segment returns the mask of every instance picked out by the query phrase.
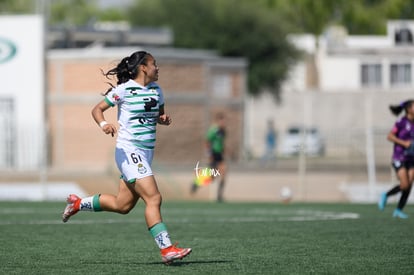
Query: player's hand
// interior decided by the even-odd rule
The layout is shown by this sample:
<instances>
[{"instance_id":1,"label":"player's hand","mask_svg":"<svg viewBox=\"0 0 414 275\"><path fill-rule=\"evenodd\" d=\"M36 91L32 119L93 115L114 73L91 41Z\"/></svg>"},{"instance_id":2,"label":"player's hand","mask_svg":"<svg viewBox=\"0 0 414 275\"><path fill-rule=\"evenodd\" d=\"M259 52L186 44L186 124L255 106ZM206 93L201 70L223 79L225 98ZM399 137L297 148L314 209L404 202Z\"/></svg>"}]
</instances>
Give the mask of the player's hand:
<instances>
[{"instance_id":1,"label":"player's hand","mask_svg":"<svg viewBox=\"0 0 414 275\"><path fill-rule=\"evenodd\" d=\"M112 138L117 131L115 126L112 124L107 124L103 126L102 129L105 134L111 134Z\"/></svg>"},{"instance_id":2,"label":"player's hand","mask_svg":"<svg viewBox=\"0 0 414 275\"><path fill-rule=\"evenodd\" d=\"M169 116L165 114L161 115L160 115L158 119L158 123L164 125L170 125L172 121L170 117L171 116Z\"/></svg>"},{"instance_id":3,"label":"player's hand","mask_svg":"<svg viewBox=\"0 0 414 275\"><path fill-rule=\"evenodd\" d=\"M404 141L404 146L405 148L409 148L410 147L412 142L408 140L409 141Z\"/></svg>"}]
</instances>

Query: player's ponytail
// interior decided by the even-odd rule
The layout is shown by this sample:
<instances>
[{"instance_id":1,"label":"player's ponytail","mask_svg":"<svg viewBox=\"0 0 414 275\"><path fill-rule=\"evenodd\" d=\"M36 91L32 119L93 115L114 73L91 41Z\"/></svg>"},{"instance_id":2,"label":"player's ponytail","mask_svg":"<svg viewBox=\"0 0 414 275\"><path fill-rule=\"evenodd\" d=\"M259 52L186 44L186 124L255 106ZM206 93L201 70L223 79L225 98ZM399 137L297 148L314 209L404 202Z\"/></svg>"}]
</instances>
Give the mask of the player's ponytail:
<instances>
[{"instance_id":1,"label":"player's ponytail","mask_svg":"<svg viewBox=\"0 0 414 275\"><path fill-rule=\"evenodd\" d=\"M110 79L111 76L116 76L117 80L117 85L125 83L131 79L135 79L138 74L138 69L139 65L147 63L147 58L150 54L144 51L137 51L132 54L128 57L124 57L117 66L105 72L101 70L103 74L106 78ZM115 87L109 82L108 83L111 87L103 94L105 95Z\"/></svg>"},{"instance_id":2,"label":"player's ponytail","mask_svg":"<svg viewBox=\"0 0 414 275\"><path fill-rule=\"evenodd\" d=\"M398 116L401 112L403 109L404 108L400 105L390 105L389 107L391 112L396 116Z\"/></svg>"},{"instance_id":3,"label":"player's ponytail","mask_svg":"<svg viewBox=\"0 0 414 275\"><path fill-rule=\"evenodd\" d=\"M398 105L390 105L389 107L391 112L396 116L397 116L404 110L406 111L407 109L411 107L411 106L414 101L414 100L407 100L405 101L404 101Z\"/></svg>"}]
</instances>

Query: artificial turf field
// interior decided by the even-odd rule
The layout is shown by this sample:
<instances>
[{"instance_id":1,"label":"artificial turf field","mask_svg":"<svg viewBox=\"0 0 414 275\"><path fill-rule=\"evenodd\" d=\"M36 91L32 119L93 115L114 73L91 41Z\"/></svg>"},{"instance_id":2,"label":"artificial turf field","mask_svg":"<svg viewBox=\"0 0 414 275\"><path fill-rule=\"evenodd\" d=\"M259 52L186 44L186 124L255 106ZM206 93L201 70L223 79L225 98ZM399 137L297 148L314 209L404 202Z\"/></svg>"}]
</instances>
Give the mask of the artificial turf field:
<instances>
[{"instance_id":1,"label":"artificial turf field","mask_svg":"<svg viewBox=\"0 0 414 275\"><path fill-rule=\"evenodd\" d=\"M53 202L0 202L0 274L283 274L414 274L414 209L412 205L406 206L406 212L411 217L406 220L398 220L391 217L394 205L388 205L384 212L378 211L376 205L358 204L316 204L228 203L188 202L163 202L163 215L173 241L178 241L181 247L193 247L193 252L188 257L169 266L162 264L158 249L147 231L143 217L143 205L142 201L127 215L100 212L96 213L83 212L76 215L66 224L61 223L60 216L65 204Z\"/></svg>"}]
</instances>

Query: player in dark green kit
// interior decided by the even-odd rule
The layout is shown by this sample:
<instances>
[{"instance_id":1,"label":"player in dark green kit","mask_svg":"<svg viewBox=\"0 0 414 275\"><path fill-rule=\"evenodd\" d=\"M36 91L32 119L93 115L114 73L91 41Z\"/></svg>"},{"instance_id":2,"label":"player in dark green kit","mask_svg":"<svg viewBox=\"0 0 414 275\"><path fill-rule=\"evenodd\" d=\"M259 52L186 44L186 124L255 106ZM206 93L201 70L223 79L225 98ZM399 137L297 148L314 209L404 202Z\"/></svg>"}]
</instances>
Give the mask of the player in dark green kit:
<instances>
[{"instance_id":1,"label":"player in dark green kit","mask_svg":"<svg viewBox=\"0 0 414 275\"><path fill-rule=\"evenodd\" d=\"M207 152L209 159L209 164L208 175L203 175L207 177L202 178L198 174L191 187L191 193L194 194L200 186L209 184L214 181L218 178L219 183L217 197L218 202L223 202L223 196L225 183L225 179L227 167L226 167L224 155L225 151L225 143L226 131L225 118L223 113L218 113L215 117L215 123L211 125L207 132L206 137L206 142Z\"/></svg>"},{"instance_id":2,"label":"player in dark green kit","mask_svg":"<svg viewBox=\"0 0 414 275\"><path fill-rule=\"evenodd\" d=\"M215 123L208 129L206 137L208 154L209 154L210 167L219 171L219 183L217 197L218 202L223 202L223 197L225 182L226 171L227 169L224 156L225 150L225 144L226 130L225 119L224 114L218 113L215 117Z\"/></svg>"}]
</instances>

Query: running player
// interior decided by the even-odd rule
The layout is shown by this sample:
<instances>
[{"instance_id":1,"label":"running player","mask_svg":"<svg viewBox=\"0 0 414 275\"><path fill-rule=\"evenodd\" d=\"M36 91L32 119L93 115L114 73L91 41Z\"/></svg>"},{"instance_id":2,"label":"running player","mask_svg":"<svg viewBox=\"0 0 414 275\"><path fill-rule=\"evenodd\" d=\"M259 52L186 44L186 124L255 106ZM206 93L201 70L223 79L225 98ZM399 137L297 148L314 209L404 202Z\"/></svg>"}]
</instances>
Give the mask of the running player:
<instances>
[{"instance_id":1,"label":"running player","mask_svg":"<svg viewBox=\"0 0 414 275\"><path fill-rule=\"evenodd\" d=\"M226 128L225 117L223 113L217 113L215 116L215 121L209 128L206 135L206 141L207 153L209 157L209 161L210 171L214 171L213 172L210 178L214 180L218 179L219 181L217 197L217 202L223 202L223 197L225 182L226 172L227 168L224 155L225 151L225 146ZM197 182L193 182L191 189L191 194L195 193L201 184L197 184Z\"/></svg>"},{"instance_id":2,"label":"running player","mask_svg":"<svg viewBox=\"0 0 414 275\"><path fill-rule=\"evenodd\" d=\"M225 146L226 128L225 117L223 113L217 113L215 117L215 123L211 126L207 132L206 138L207 142L207 146L210 156L210 167L214 169L218 169L219 173L219 181L217 197L218 202L223 202L223 196L225 183L226 171L226 166L224 152L225 154Z\"/></svg>"},{"instance_id":3,"label":"running player","mask_svg":"<svg viewBox=\"0 0 414 275\"><path fill-rule=\"evenodd\" d=\"M414 109L414 100L407 100L398 105L394 105L390 106L390 109L393 114L397 116L404 110L405 114L403 117L399 118L390 132L387 137L388 140L394 143L394 148L392 158L392 165L395 170L400 183L386 192L382 193L378 204L379 210L384 210L388 197L396 194L400 192L402 193L396 209L395 209L392 216L405 219L409 216L402 211L407 202L414 179Z\"/></svg>"},{"instance_id":4,"label":"running player","mask_svg":"<svg viewBox=\"0 0 414 275\"><path fill-rule=\"evenodd\" d=\"M117 129L115 125L106 121L104 117L104 112L114 106L118 106L118 118L119 128L116 145L115 158L118 167L121 173L121 178L119 182L119 190L116 196L109 194L98 194L90 197L80 198L72 193L67 199L67 205L62 216L63 222L67 222L71 216L75 215L79 211L107 211L126 214L134 207L141 197L145 204L145 220L150 233L160 249L162 261L167 264L185 257L191 252L191 248L179 248L172 244L166 225L162 221L160 210L162 198L151 168L156 137L156 124L170 125L172 119L164 112L164 100L161 88L154 82L158 80L159 69L152 55L144 51L136 51L131 56L123 58L119 65L103 74L107 77L116 76L118 86L109 88L103 100L98 103L92 110L92 116L104 133L113 135L117 133Z\"/></svg>"}]
</instances>

